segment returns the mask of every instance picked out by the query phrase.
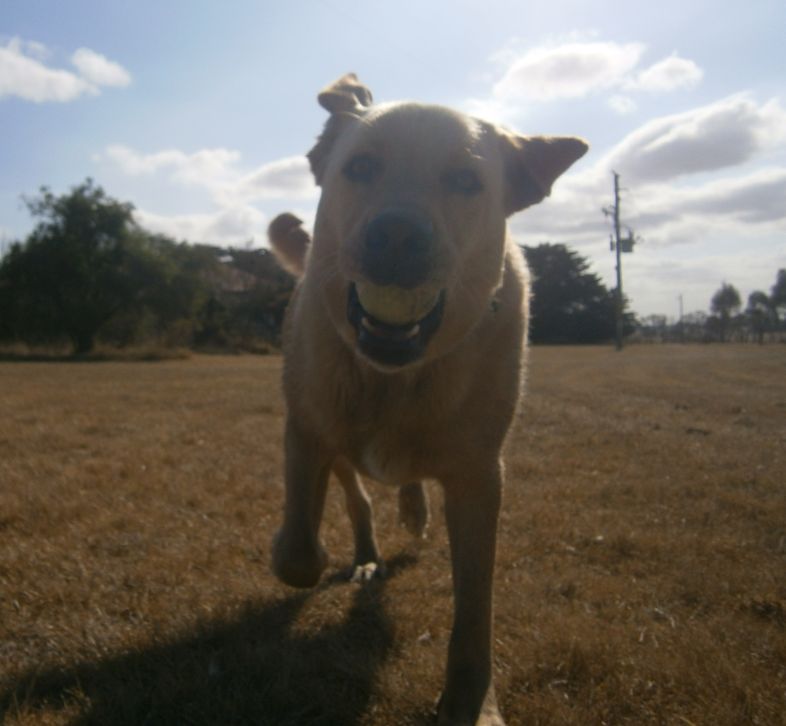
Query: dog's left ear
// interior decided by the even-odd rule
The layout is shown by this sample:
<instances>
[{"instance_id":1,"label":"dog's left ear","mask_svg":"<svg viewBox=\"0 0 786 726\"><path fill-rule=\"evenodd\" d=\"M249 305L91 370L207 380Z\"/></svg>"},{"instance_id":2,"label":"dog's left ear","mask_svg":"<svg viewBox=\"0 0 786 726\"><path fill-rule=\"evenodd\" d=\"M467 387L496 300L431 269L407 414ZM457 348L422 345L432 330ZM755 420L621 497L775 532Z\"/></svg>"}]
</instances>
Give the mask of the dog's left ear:
<instances>
[{"instance_id":1,"label":"dog's left ear","mask_svg":"<svg viewBox=\"0 0 786 726\"><path fill-rule=\"evenodd\" d=\"M373 102L371 91L359 81L355 73L348 73L337 80L321 91L318 96L318 103L331 114L323 131L314 147L307 154L311 169L317 184L321 186L330 153L337 138L348 123L360 116Z\"/></svg>"},{"instance_id":2,"label":"dog's left ear","mask_svg":"<svg viewBox=\"0 0 786 726\"><path fill-rule=\"evenodd\" d=\"M504 131L498 131L502 149L506 175L505 212L509 215L538 203L550 194L553 183L576 161L584 155L589 147L585 141L577 137L521 136Z\"/></svg>"},{"instance_id":3,"label":"dog's left ear","mask_svg":"<svg viewBox=\"0 0 786 726\"><path fill-rule=\"evenodd\" d=\"M318 96L318 101L320 105L332 114L341 112L350 113L356 113L370 106L373 101L372 92L360 82L354 73L348 73L343 76L321 91Z\"/></svg>"}]
</instances>

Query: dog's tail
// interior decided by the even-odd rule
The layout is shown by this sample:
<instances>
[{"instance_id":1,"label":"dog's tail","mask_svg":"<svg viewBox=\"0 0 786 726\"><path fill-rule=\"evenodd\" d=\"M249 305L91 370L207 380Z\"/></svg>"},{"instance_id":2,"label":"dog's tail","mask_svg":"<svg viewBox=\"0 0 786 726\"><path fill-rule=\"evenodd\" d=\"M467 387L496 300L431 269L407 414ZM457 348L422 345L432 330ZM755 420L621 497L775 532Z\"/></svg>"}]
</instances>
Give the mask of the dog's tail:
<instances>
[{"instance_id":1,"label":"dog's tail","mask_svg":"<svg viewBox=\"0 0 786 726\"><path fill-rule=\"evenodd\" d=\"M282 213L271 222L268 228L268 237L274 252L281 266L296 277L303 276L306 260L311 241L310 235L302 227L302 220L290 213Z\"/></svg>"}]
</instances>

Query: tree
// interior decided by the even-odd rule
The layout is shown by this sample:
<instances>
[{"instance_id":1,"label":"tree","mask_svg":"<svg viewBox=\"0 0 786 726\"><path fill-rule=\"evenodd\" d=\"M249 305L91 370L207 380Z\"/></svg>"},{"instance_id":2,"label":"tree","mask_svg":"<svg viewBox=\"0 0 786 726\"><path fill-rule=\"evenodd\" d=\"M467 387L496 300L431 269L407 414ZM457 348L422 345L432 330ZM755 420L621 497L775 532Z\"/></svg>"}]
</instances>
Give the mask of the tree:
<instances>
[{"instance_id":1,"label":"tree","mask_svg":"<svg viewBox=\"0 0 786 726\"><path fill-rule=\"evenodd\" d=\"M32 214L41 220L26 241L11 243L0 263L0 339L44 345L69 341L77 354L88 352L97 341L121 347L151 341L162 345L225 347L257 350L279 341L283 316L295 282L280 267L269 250L229 249L211 245L179 243L167 237L146 232L132 221L132 206L115 201L89 180L59 198L43 187L40 196L26 202Z\"/></svg>"},{"instance_id":2,"label":"tree","mask_svg":"<svg viewBox=\"0 0 786 726\"><path fill-rule=\"evenodd\" d=\"M713 296L711 302L711 311L718 316L718 330L721 342L725 342L727 335L730 322L733 314L740 310L741 304L740 294L734 286L724 282L719 289Z\"/></svg>"},{"instance_id":3,"label":"tree","mask_svg":"<svg viewBox=\"0 0 786 726\"><path fill-rule=\"evenodd\" d=\"M682 319L682 327L681 332L684 340L707 342L711 339L709 331L709 318L706 312L702 311L694 311L684 315Z\"/></svg>"},{"instance_id":4,"label":"tree","mask_svg":"<svg viewBox=\"0 0 786 726\"><path fill-rule=\"evenodd\" d=\"M669 332L668 320L665 315L652 314L640 319L639 324L639 332L643 339L648 340L665 340Z\"/></svg>"},{"instance_id":5,"label":"tree","mask_svg":"<svg viewBox=\"0 0 786 726\"><path fill-rule=\"evenodd\" d=\"M99 337L103 341L122 346L153 339L158 343L173 345L191 345L198 323L198 314L211 295L210 278L221 265L216 255L200 246L193 246L183 242L179 243L163 235L146 233L140 230L137 237L140 244L132 248L132 260L143 263L144 269L136 269L137 292L133 300L101 327Z\"/></svg>"},{"instance_id":6,"label":"tree","mask_svg":"<svg viewBox=\"0 0 786 726\"><path fill-rule=\"evenodd\" d=\"M775 314L776 320L781 320L786 314L786 269L779 269L776 276L776 281L771 289L770 300L772 308Z\"/></svg>"},{"instance_id":7,"label":"tree","mask_svg":"<svg viewBox=\"0 0 786 726\"><path fill-rule=\"evenodd\" d=\"M535 343L595 343L612 339L615 334L615 298L595 274L589 272L590 263L565 245L544 243L535 247L525 247L524 252L533 275L530 338ZM625 317L625 333L631 333L633 316L628 312Z\"/></svg>"},{"instance_id":8,"label":"tree","mask_svg":"<svg viewBox=\"0 0 786 726\"><path fill-rule=\"evenodd\" d=\"M231 312L230 323L232 331L242 339L260 338L276 343L280 337L284 316L294 285L292 276L284 271L272 253L265 249L248 250L230 249L226 255L230 259L229 263L233 268L250 277L252 283L244 293L228 300Z\"/></svg>"},{"instance_id":9,"label":"tree","mask_svg":"<svg viewBox=\"0 0 786 726\"><path fill-rule=\"evenodd\" d=\"M764 339L764 335L770 326L773 315L773 307L769 298L763 291L754 291L749 296L746 311L746 315L750 323L751 329L755 336L758 343L763 345Z\"/></svg>"},{"instance_id":10,"label":"tree","mask_svg":"<svg viewBox=\"0 0 786 726\"><path fill-rule=\"evenodd\" d=\"M69 339L76 354L85 354L93 348L98 330L115 315L137 302L147 290L160 282L162 272L159 259L151 251L147 234L134 225L131 205L110 198L90 178L67 193L57 197L46 187L41 188L39 196L24 200L30 213L40 221L24 243L15 243L0 265L0 298L7 321L3 328L18 339L30 342L50 342L60 339Z\"/></svg>"}]
</instances>

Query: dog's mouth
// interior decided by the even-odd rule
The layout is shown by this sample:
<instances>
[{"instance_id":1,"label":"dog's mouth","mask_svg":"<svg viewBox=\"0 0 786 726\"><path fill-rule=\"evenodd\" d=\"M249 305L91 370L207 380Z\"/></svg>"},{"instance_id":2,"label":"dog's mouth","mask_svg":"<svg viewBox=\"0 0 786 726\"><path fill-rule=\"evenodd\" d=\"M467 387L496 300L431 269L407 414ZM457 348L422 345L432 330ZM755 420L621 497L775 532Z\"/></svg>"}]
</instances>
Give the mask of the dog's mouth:
<instances>
[{"instance_id":1,"label":"dog's mouth","mask_svg":"<svg viewBox=\"0 0 786 726\"><path fill-rule=\"evenodd\" d=\"M363 306L355 283L351 283L348 292L347 315L348 320L356 332L358 349L364 356L381 365L392 367L401 367L414 362L422 358L429 342L441 323L445 300L444 289L434 296L434 303L426 313L417 319L399 324L382 321L367 311Z\"/></svg>"}]
</instances>

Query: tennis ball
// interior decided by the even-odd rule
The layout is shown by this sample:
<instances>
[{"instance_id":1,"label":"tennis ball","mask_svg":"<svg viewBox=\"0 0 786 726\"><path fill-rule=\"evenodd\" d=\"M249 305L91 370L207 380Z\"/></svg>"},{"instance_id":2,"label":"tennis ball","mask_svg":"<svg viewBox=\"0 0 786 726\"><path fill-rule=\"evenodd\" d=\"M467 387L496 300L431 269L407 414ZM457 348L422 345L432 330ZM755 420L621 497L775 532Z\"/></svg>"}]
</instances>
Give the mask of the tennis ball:
<instances>
[{"instance_id":1,"label":"tennis ball","mask_svg":"<svg viewBox=\"0 0 786 726\"><path fill-rule=\"evenodd\" d=\"M422 285L413 289L407 289L392 285L381 286L366 282L357 282L356 287L359 300L364 310L379 321L392 325L402 325L414 322L426 316L434 307L438 303L440 288L429 284Z\"/></svg>"}]
</instances>

